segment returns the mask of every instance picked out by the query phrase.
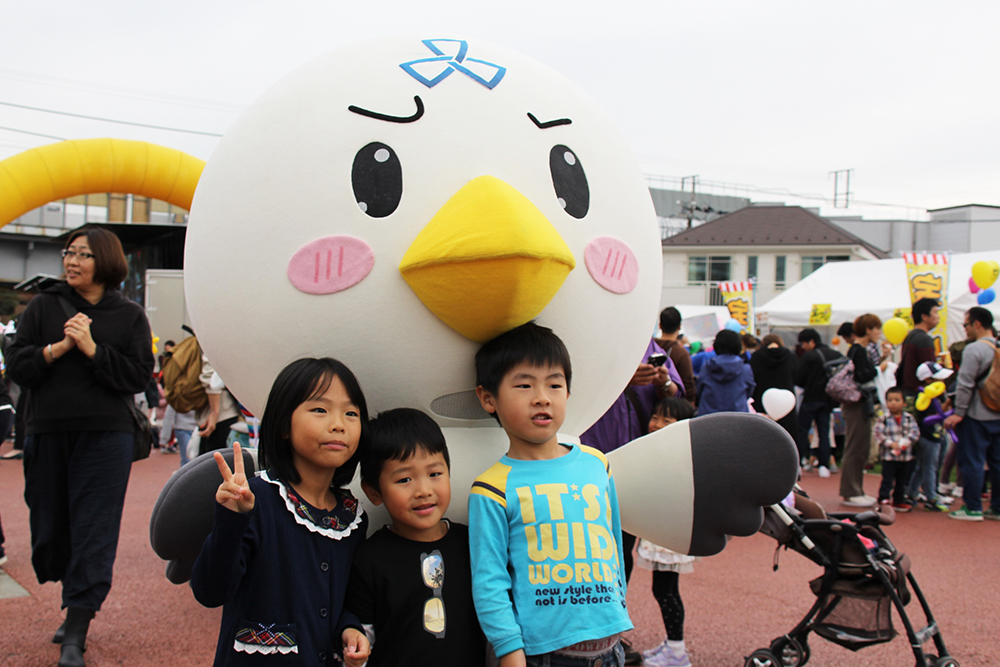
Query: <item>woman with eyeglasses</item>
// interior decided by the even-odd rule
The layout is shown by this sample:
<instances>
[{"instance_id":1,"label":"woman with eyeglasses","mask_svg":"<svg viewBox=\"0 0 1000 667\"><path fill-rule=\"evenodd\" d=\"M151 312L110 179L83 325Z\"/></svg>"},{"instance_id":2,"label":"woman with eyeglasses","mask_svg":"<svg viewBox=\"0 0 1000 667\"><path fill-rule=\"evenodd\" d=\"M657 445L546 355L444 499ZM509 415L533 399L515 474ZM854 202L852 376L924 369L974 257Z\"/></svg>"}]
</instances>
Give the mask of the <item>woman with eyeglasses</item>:
<instances>
[{"instance_id":1,"label":"woman with eyeglasses","mask_svg":"<svg viewBox=\"0 0 1000 667\"><path fill-rule=\"evenodd\" d=\"M25 498L29 507L33 565L39 582L62 581L62 607L68 611L52 642L61 643L60 667L83 667L88 626L110 591L123 507L132 462L135 424L128 402L148 384L154 366L150 328L143 307L125 298L118 289L129 270L119 238L103 228L86 228L72 233L62 253L65 280L34 297L23 314L8 355L9 376L28 391L24 422L26 436L24 456Z\"/></svg>"}]
</instances>

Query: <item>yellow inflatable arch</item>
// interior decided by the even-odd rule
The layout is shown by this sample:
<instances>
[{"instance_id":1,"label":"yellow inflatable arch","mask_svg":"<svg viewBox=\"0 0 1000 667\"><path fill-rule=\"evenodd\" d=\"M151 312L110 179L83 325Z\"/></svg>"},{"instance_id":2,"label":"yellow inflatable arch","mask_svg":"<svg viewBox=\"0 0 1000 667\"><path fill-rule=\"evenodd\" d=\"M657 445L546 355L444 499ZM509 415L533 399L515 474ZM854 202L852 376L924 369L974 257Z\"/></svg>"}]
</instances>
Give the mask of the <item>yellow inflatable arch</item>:
<instances>
[{"instance_id":1,"label":"yellow inflatable arch","mask_svg":"<svg viewBox=\"0 0 1000 667\"><path fill-rule=\"evenodd\" d=\"M83 194L114 193L134 194L161 200L189 211L196 186L205 165L204 161L177 150L144 142L113 139L88 139L67 141L31 149L0 162L0 228L30 211L53 201Z\"/></svg>"}]
</instances>

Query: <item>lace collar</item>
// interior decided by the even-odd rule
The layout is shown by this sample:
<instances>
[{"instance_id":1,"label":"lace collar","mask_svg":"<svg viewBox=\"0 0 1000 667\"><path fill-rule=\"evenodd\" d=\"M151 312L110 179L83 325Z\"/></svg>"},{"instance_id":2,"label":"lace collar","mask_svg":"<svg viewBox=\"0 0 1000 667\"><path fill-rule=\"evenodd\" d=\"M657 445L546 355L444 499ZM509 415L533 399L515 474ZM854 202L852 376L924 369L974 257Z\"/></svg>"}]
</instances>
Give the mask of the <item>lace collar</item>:
<instances>
[{"instance_id":1,"label":"lace collar","mask_svg":"<svg viewBox=\"0 0 1000 667\"><path fill-rule=\"evenodd\" d=\"M257 473L260 478L277 487L287 509L299 524L311 531L332 539L339 540L351 534L361 523L364 512L358 501L348 489L331 487L338 500L336 509L328 513L312 507L302 500L291 485L282 480L270 477L268 470Z\"/></svg>"}]
</instances>

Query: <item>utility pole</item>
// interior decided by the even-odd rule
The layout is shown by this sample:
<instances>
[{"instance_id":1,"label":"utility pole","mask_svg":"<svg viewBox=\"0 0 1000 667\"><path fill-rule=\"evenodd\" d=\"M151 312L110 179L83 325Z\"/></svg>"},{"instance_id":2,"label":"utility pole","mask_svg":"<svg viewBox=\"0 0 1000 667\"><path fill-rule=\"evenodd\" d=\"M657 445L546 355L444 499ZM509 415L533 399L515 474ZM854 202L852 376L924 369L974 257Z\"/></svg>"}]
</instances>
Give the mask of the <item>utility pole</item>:
<instances>
[{"instance_id":1,"label":"utility pole","mask_svg":"<svg viewBox=\"0 0 1000 667\"><path fill-rule=\"evenodd\" d=\"M850 186L850 177L854 169L845 169L830 172L828 173L834 176L834 195L833 204L834 208L849 208L849 199L851 195ZM844 174L845 186L842 192L840 188L840 175ZM843 199L843 206L837 205L842 195Z\"/></svg>"},{"instance_id":2,"label":"utility pole","mask_svg":"<svg viewBox=\"0 0 1000 667\"><path fill-rule=\"evenodd\" d=\"M683 207L687 209L687 228L691 229L697 204L696 203L696 184L699 177L698 175L682 177L681 190L683 193L687 180L691 179L691 199L688 206Z\"/></svg>"}]
</instances>

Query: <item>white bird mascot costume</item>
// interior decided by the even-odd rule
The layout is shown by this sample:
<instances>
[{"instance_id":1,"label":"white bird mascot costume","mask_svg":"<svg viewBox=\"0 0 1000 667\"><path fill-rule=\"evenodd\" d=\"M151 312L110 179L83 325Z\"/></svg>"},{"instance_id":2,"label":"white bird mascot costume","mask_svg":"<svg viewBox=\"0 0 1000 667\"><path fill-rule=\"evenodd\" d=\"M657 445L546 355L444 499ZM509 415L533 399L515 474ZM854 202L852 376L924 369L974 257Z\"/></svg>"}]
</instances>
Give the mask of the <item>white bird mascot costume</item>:
<instances>
[{"instance_id":1,"label":"white bird mascot costume","mask_svg":"<svg viewBox=\"0 0 1000 667\"><path fill-rule=\"evenodd\" d=\"M508 439L475 397L474 355L482 343L531 319L554 330L570 351L575 376L562 433L571 441L597 421L627 385L649 342L658 311L662 285L661 242L651 198L631 151L607 114L579 88L551 69L507 49L476 41L393 37L352 45L315 59L273 86L233 124L208 162L194 196L186 242L185 279L188 310L203 349L238 400L259 416L273 380L287 363L306 356L339 358L358 376L371 411L413 406L431 415L443 429L453 461L451 519L466 522L466 499L473 480L505 453ZM748 535L760 528L763 507L788 495L798 471L794 444L782 429L762 415L722 414L680 422L610 453L624 529L680 552L705 556L722 550L728 535ZM214 494L220 479L216 463L206 454L179 471L165 486L152 516L151 539L172 581L184 582L211 526ZM373 530L386 521L380 509L369 506Z\"/></svg>"}]
</instances>

